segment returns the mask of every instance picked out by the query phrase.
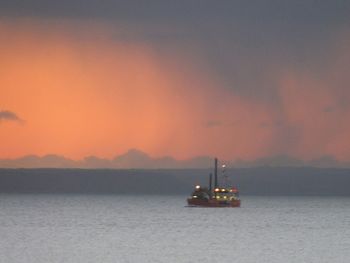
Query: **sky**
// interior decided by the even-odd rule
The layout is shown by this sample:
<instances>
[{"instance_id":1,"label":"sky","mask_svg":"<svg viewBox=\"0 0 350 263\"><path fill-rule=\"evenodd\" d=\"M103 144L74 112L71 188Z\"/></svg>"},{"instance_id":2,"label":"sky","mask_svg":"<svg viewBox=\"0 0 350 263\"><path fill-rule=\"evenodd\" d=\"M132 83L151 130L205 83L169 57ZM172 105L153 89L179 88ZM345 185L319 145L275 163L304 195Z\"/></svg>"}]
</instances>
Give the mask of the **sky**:
<instances>
[{"instance_id":1,"label":"sky","mask_svg":"<svg viewBox=\"0 0 350 263\"><path fill-rule=\"evenodd\" d=\"M343 162L350 162L350 1L327 1L306 0L226 1L186 0L172 1L122 1L72 0L52 1L34 0L22 1L0 1L0 159L17 158L28 155L58 154L77 161L91 155L110 159L131 149L138 149L156 158L168 155L180 160L203 156L215 156L228 160L252 160L284 155L306 161L327 156Z\"/></svg>"}]
</instances>

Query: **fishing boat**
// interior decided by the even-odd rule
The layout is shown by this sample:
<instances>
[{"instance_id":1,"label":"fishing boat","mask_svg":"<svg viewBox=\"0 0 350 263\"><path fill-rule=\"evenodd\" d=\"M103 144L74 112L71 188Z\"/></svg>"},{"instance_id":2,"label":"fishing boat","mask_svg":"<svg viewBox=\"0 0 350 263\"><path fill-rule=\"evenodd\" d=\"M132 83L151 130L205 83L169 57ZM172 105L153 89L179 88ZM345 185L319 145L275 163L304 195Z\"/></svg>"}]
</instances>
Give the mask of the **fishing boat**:
<instances>
[{"instance_id":1,"label":"fishing boat","mask_svg":"<svg viewBox=\"0 0 350 263\"><path fill-rule=\"evenodd\" d=\"M237 188L233 186L229 186L227 178L225 171L226 166L223 164L223 177L225 181L223 186L219 186L218 181L218 172L217 174L218 166L218 160L219 159L215 158L214 179L214 188L212 185L212 174L209 175L209 187L203 187L199 185L196 185L194 190L191 196L187 200L188 206L211 207L240 207L241 203L239 196L239 192Z\"/></svg>"}]
</instances>

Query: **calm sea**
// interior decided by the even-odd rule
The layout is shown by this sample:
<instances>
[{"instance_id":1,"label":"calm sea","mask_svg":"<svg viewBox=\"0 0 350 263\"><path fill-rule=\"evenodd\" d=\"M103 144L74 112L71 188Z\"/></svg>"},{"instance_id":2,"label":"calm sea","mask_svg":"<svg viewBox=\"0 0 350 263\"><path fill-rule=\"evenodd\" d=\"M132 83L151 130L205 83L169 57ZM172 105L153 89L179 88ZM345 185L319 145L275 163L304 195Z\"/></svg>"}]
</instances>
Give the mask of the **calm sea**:
<instances>
[{"instance_id":1,"label":"calm sea","mask_svg":"<svg viewBox=\"0 0 350 263\"><path fill-rule=\"evenodd\" d=\"M327 197L266 197L242 196L242 208L193 208L185 207L185 196L70 195L41 195L0 195L0 262L8 263L13 262L75 262L211 262L269 262L299 262L334 262L350 263L350 198Z\"/></svg>"}]
</instances>

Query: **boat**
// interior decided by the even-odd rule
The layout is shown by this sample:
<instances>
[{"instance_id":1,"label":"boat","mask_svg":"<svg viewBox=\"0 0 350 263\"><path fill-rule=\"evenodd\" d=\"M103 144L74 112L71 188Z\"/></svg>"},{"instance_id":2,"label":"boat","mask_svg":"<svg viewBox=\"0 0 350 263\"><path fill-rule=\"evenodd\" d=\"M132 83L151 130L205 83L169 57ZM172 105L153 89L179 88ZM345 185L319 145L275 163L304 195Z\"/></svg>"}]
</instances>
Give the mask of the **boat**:
<instances>
[{"instance_id":1,"label":"boat","mask_svg":"<svg viewBox=\"0 0 350 263\"><path fill-rule=\"evenodd\" d=\"M223 176L225 180L224 186L219 186L218 181L218 177L217 173L218 167L218 160L219 159L215 158L214 179L214 187L212 187L212 174L209 175L209 187L203 187L199 185L196 185L194 190L191 195L187 200L188 206L193 207L191 206L198 207L241 207L241 201L239 197L239 192L237 188L233 186L228 186L227 180L227 176L225 174L225 167L227 166L223 165Z\"/></svg>"}]
</instances>

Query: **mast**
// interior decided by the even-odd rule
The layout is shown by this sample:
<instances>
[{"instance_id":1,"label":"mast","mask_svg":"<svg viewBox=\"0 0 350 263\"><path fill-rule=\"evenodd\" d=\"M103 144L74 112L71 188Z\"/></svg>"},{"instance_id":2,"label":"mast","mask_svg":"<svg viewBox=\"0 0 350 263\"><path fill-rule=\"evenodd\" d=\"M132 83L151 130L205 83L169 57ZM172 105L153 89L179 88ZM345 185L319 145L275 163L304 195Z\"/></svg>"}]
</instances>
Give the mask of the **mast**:
<instances>
[{"instance_id":1,"label":"mast","mask_svg":"<svg viewBox=\"0 0 350 263\"><path fill-rule=\"evenodd\" d=\"M214 177L214 188L216 189L218 186L218 179L217 172L218 160L219 159L215 158L215 162Z\"/></svg>"},{"instance_id":2,"label":"mast","mask_svg":"<svg viewBox=\"0 0 350 263\"><path fill-rule=\"evenodd\" d=\"M209 176L209 191L211 194L212 190L212 173L210 173Z\"/></svg>"}]
</instances>

